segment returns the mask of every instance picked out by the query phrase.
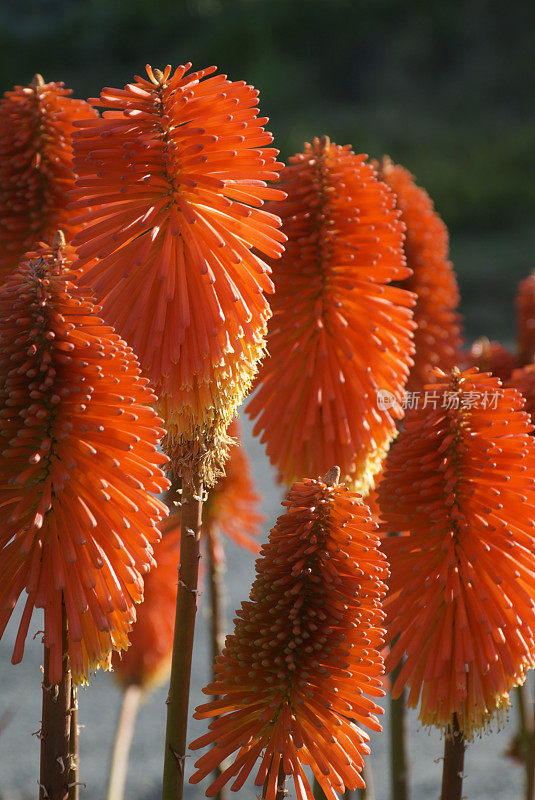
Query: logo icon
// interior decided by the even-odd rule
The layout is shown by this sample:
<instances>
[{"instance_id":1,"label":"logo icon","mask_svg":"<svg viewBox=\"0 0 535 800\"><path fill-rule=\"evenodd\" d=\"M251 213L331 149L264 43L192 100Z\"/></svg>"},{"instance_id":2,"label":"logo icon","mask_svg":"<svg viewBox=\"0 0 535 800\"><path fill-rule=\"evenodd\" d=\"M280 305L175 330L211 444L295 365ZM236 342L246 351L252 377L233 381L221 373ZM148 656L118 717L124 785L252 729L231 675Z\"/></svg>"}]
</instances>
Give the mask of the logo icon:
<instances>
[{"instance_id":1,"label":"logo icon","mask_svg":"<svg viewBox=\"0 0 535 800\"><path fill-rule=\"evenodd\" d=\"M396 403L396 399L394 394L388 390L384 389L380 389L376 391L377 403L377 407L379 410L386 411L393 407Z\"/></svg>"}]
</instances>

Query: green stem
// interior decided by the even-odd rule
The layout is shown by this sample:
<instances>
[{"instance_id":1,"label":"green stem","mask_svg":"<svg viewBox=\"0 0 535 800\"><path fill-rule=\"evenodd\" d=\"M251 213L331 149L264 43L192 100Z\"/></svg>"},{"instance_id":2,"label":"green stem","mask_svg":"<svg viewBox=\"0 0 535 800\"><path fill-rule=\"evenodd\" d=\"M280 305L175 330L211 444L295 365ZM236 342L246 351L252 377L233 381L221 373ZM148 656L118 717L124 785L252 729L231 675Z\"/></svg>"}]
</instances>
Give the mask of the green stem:
<instances>
[{"instance_id":1,"label":"green stem","mask_svg":"<svg viewBox=\"0 0 535 800\"><path fill-rule=\"evenodd\" d=\"M458 723L457 716L454 712L451 726L448 726L445 736L445 744L443 769L442 788L440 800L461 800L462 796L463 775L466 744L462 733L459 728Z\"/></svg>"},{"instance_id":2,"label":"green stem","mask_svg":"<svg viewBox=\"0 0 535 800\"><path fill-rule=\"evenodd\" d=\"M129 755L135 727L135 722L143 692L139 686L131 683L124 691L115 736L109 776L107 800L123 800L128 768Z\"/></svg>"},{"instance_id":3,"label":"green stem","mask_svg":"<svg viewBox=\"0 0 535 800\"><path fill-rule=\"evenodd\" d=\"M71 706L71 675L68 651L68 640L66 614L62 605L62 646L63 650L62 669L62 676L59 684L50 685L49 674L49 648L44 646L44 666L42 712L39 800L66 800L69 794Z\"/></svg>"},{"instance_id":4,"label":"green stem","mask_svg":"<svg viewBox=\"0 0 535 800\"><path fill-rule=\"evenodd\" d=\"M203 483L198 473L189 479L184 478L182 484L181 542L174 638L170 685L167 703L167 722L165 746L162 800L182 800L186 749L191 669L195 622L197 609L198 577L200 553L199 546L201 530Z\"/></svg>"},{"instance_id":5,"label":"green stem","mask_svg":"<svg viewBox=\"0 0 535 800\"><path fill-rule=\"evenodd\" d=\"M518 702L519 720L519 737L520 751L525 765L526 775L526 800L534 800L534 786L535 784L533 772L534 766L533 762L534 734L533 708L530 688L527 682L522 685L518 686L516 694Z\"/></svg>"}]
</instances>

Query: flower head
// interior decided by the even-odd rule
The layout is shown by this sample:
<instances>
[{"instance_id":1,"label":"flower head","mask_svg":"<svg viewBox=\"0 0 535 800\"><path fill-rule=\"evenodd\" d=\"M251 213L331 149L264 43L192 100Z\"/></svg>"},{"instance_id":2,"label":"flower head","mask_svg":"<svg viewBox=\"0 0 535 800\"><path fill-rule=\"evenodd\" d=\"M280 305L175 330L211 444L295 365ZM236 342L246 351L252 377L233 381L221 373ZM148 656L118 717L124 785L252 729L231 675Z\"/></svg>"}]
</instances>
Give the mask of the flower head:
<instances>
[{"instance_id":1,"label":"flower head","mask_svg":"<svg viewBox=\"0 0 535 800\"><path fill-rule=\"evenodd\" d=\"M506 384L507 387L517 389L521 394L525 401L524 410L530 414L533 423L535 420L535 364L528 364L525 366L514 370Z\"/></svg>"},{"instance_id":2,"label":"flower head","mask_svg":"<svg viewBox=\"0 0 535 800\"><path fill-rule=\"evenodd\" d=\"M508 705L510 688L524 681L526 671L535 664L535 573L533 569L533 508L535 504L535 448L528 415L521 410L524 401L515 389L503 389L498 379L472 369L464 372L454 369L450 375L439 374L432 388L447 402L418 409L406 416L404 428L390 455L379 490L382 515L390 531L409 531L408 535L383 539L383 548L389 559L392 573L387 601L388 640L393 643L387 666L391 670L407 654L394 688L394 697L406 685L410 686L409 705L415 707L420 699L420 718L425 725L447 726L455 713L465 738L484 725L495 711Z\"/></svg>"},{"instance_id":3,"label":"flower head","mask_svg":"<svg viewBox=\"0 0 535 800\"><path fill-rule=\"evenodd\" d=\"M0 503L3 509L0 524L0 636L3 632L19 596L25 590L28 595L12 656L15 663L22 658L24 642L34 607L44 608L44 643L50 650L50 681L59 682L62 672L62 605L67 618L72 673L80 677L107 658L110 651L128 646L127 633L135 617L134 604L142 599L143 575L153 562L151 542L158 540L157 522L167 514L166 506L152 496L169 485L160 468L168 459L156 449L164 430L149 404L155 399L129 347L96 315L96 307L75 284L59 236L48 253L41 247L41 257L21 261L0 292Z\"/></svg>"},{"instance_id":4,"label":"flower head","mask_svg":"<svg viewBox=\"0 0 535 800\"><path fill-rule=\"evenodd\" d=\"M0 103L0 274L2 278L17 265L20 258L40 240L49 240L58 228L73 231L71 224L73 212L67 210L67 194L74 184L71 139L74 120L97 116L95 110L85 101L71 99L71 89L65 89L63 83L45 83L40 75L36 75L28 87L16 86L13 91L6 92Z\"/></svg>"},{"instance_id":5,"label":"flower head","mask_svg":"<svg viewBox=\"0 0 535 800\"><path fill-rule=\"evenodd\" d=\"M239 790L258 760L262 759L254 781L257 786L267 782L266 800L274 800L280 769L294 780L298 800L314 799L302 766L309 765L330 800L337 800L334 792L365 785L360 775L369 737L359 725L381 730L375 714L382 710L363 693L382 697L382 638L380 601L385 592L386 562L381 553L367 507L336 480L340 473L336 468L321 481L308 479L294 485L283 503L287 511L278 520L258 560L250 600L242 604L233 634L227 637L225 649L216 662L214 682L203 691L221 697L197 708L196 718L217 717L210 723L210 731L190 745L194 749L213 744L212 749L200 758L191 782L197 783L217 765L237 751L234 761L208 789L208 797L216 794L220 787L233 778L232 790Z\"/></svg>"},{"instance_id":6,"label":"flower head","mask_svg":"<svg viewBox=\"0 0 535 800\"><path fill-rule=\"evenodd\" d=\"M480 372L490 372L504 382L510 378L512 371L519 366L516 356L502 344L496 341L491 341L486 337L481 337L474 341L464 359L468 367L477 367Z\"/></svg>"},{"instance_id":7,"label":"flower head","mask_svg":"<svg viewBox=\"0 0 535 800\"><path fill-rule=\"evenodd\" d=\"M85 228L76 236L83 284L91 286L103 307L103 313L138 354L143 369L155 388L171 441L178 445L177 458L184 440L187 453L199 439L209 450L212 442L222 438L229 422L248 390L264 347L265 328L271 312L263 293L273 291L268 268L256 252L277 258L283 250L279 217L260 209L264 201L282 198L282 191L268 187L266 182L278 178L277 151L269 147L273 137L262 128L267 120L257 116L257 91L243 82L232 82L211 67L192 73L188 64L172 72L168 66L163 73L147 66L148 80L138 77L123 90L104 89L96 103L108 108L102 119L85 121L74 138L75 164L80 174L72 208L90 209L76 219Z\"/></svg>"},{"instance_id":8,"label":"flower head","mask_svg":"<svg viewBox=\"0 0 535 800\"><path fill-rule=\"evenodd\" d=\"M395 420L401 417L401 394L412 362L412 294L389 283L409 276L403 253L403 230L394 197L362 155L355 155L348 146L337 146L324 137L306 145L304 151L290 158L290 165L283 170L281 185L289 196L279 207L288 241L284 256L274 268L275 293L272 305L274 314L268 333L269 358L262 363L257 390L246 411L257 420L254 433L261 433L270 459L286 484L306 474L323 474L332 462L340 465L344 481L365 488L379 468L396 430ZM388 410L378 407L377 390L387 390L393 402Z\"/></svg>"},{"instance_id":9,"label":"flower head","mask_svg":"<svg viewBox=\"0 0 535 800\"><path fill-rule=\"evenodd\" d=\"M519 283L516 301L517 307L518 333L518 352L519 360L521 365L530 364L534 361L535 355L535 272Z\"/></svg>"},{"instance_id":10,"label":"flower head","mask_svg":"<svg viewBox=\"0 0 535 800\"><path fill-rule=\"evenodd\" d=\"M414 183L414 178L404 167L395 164L387 157L383 157L380 167L380 176L395 194L397 207L406 226L405 255L413 274L401 284L407 289L415 293L418 298L414 310L414 319L417 325L414 335L415 352L414 361L407 384L408 391L420 390L432 377L432 371L436 366L447 371L457 364L462 343L460 323L460 317L456 310L459 302L459 293L455 274L449 258L449 240L447 228L435 209L432 201L426 191Z\"/></svg>"},{"instance_id":11,"label":"flower head","mask_svg":"<svg viewBox=\"0 0 535 800\"><path fill-rule=\"evenodd\" d=\"M172 655L177 587L177 560L180 547L180 514L174 514L160 522L161 539L154 547L154 558L156 563L144 580L144 600L137 612L137 618L129 635L130 645L126 651L113 655L112 664L114 674L119 683L125 686L134 684L144 689L157 685L167 677Z\"/></svg>"}]
</instances>

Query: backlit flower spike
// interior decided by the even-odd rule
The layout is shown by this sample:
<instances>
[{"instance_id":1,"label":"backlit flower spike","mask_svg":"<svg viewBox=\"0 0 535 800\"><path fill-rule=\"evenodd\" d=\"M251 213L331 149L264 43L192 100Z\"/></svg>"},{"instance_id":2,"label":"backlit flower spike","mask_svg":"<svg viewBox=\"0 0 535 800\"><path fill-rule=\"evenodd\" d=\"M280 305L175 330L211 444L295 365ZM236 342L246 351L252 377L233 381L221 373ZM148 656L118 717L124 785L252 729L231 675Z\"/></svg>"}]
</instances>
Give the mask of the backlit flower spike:
<instances>
[{"instance_id":1,"label":"backlit flower spike","mask_svg":"<svg viewBox=\"0 0 535 800\"><path fill-rule=\"evenodd\" d=\"M517 357L510 350L500 343L496 341L491 341L486 337L481 337L473 342L469 350L465 355L463 359L467 367L477 367L480 372L490 372L504 382L508 381L512 373L519 365Z\"/></svg>"},{"instance_id":2,"label":"backlit flower spike","mask_svg":"<svg viewBox=\"0 0 535 800\"><path fill-rule=\"evenodd\" d=\"M216 680L203 691L217 698L197 708L196 719L214 718L207 733L192 743L191 748L212 747L196 763L197 770L189 781L196 784L233 753L236 757L206 792L211 797L232 778L231 789L238 791L254 768L256 786L266 785L265 800L274 800L279 780L279 770L293 779L298 800L314 798L303 768L309 765L329 800L336 800L335 791L364 786L361 772L369 738L362 725L380 732L381 728L375 715L383 711L367 694L377 698L385 694L381 686L383 633L381 604L388 570L367 508L356 494L337 482L341 470L334 468L321 480L306 479L293 485L283 503L287 511L279 518L261 552L249 601L237 612L234 633L227 637L225 648L215 665Z\"/></svg>"},{"instance_id":3,"label":"backlit flower spike","mask_svg":"<svg viewBox=\"0 0 535 800\"><path fill-rule=\"evenodd\" d=\"M521 394L525 401L524 410L530 414L532 422L535 422L535 364L528 364L523 367L514 370L506 384L508 387L517 389Z\"/></svg>"},{"instance_id":4,"label":"backlit flower spike","mask_svg":"<svg viewBox=\"0 0 535 800\"><path fill-rule=\"evenodd\" d=\"M259 357L263 354L266 324L271 312L264 293L273 291L269 268L257 254L277 258L283 250L280 218L261 209L264 201L283 198L281 190L268 187L267 182L278 178L277 150L270 147L272 136L262 128L268 119L258 116L258 91L243 82L232 82L211 67L192 73L189 64L162 72L147 67L148 80L138 76L122 90L105 88L95 103L106 108L101 119L83 121L74 137L75 166L80 175L71 208L85 211L76 220L84 228L75 239L80 258L81 284L91 286L103 308L103 315L132 346L157 393L171 440L188 451L199 438L207 447L223 433L250 386Z\"/></svg>"},{"instance_id":5,"label":"backlit flower spike","mask_svg":"<svg viewBox=\"0 0 535 800\"><path fill-rule=\"evenodd\" d=\"M432 380L432 369L438 366L446 372L459 362L459 355L462 344L460 316L457 311L459 294L455 272L449 258L449 238L446 226L436 211L432 200L424 189L416 185L414 178L404 167L395 164L387 157L383 157L379 170L380 176L395 194L397 207L406 226L405 252L408 266L412 269L412 275L401 284L418 296L413 316L417 325L414 335L415 352L414 361L406 387L408 391L421 390L422 386Z\"/></svg>"},{"instance_id":6,"label":"backlit flower spike","mask_svg":"<svg viewBox=\"0 0 535 800\"><path fill-rule=\"evenodd\" d=\"M144 579L144 597L142 605L137 609L137 618L129 635L130 645L126 651L112 654L112 666L114 675L118 682L124 686L134 685L146 690L157 685L167 678L172 654L177 584L177 555L180 545L180 514L175 514L161 521L159 527L163 537L154 546L154 557L156 564Z\"/></svg>"},{"instance_id":7,"label":"backlit flower spike","mask_svg":"<svg viewBox=\"0 0 535 800\"><path fill-rule=\"evenodd\" d=\"M225 466L225 474L210 491L203 507L203 529L215 526L225 535L239 545L244 547L254 553L258 553L260 549L257 539L260 534L260 527L265 518L258 512L260 497L255 489L247 453L241 442L241 427L237 419L229 424L228 433L236 442L229 449L229 459Z\"/></svg>"},{"instance_id":8,"label":"backlit flower spike","mask_svg":"<svg viewBox=\"0 0 535 800\"><path fill-rule=\"evenodd\" d=\"M420 701L419 717L424 725L449 726L455 713L460 730L466 739L487 723L495 712L508 706L510 689L524 681L526 672L535 662L535 589L533 517L535 506L535 445L530 422L518 390L502 387L498 379L473 369L461 372L455 368L449 375L437 372L435 385L427 387L437 393L438 401L409 413L395 447L391 452L379 490L383 518L390 531L405 530L409 535L382 539L392 572L387 600L388 641L394 643L386 663L390 671L406 656L392 693L398 696L405 685L410 688L409 705L415 708Z\"/></svg>"},{"instance_id":9,"label":"backlit flower spike","mask_svg":"<svg viewBox=\"0 0 535 800\"><path fill-rule=\"evenodd\" d=\"M520 365L524 365L533 363L535 356L535 272L519 283L516 300L517 312L518 337L517 342Z\"/></svg>"},{"instance_id":10,"label":"backlit flower spike","mask_svg":"<svg viewBox=\"0 0 535 800\"><path fill-rule=\"evenodd\" d=\"M18 263L21 257L40 240L50 240L57 229L63 229L72 234L71 220L74 214L67 209L67 193L74 185L71 138L74 121L97 116L96 111L85 101L71 99L71 89L65 89L63 83L45 83L41 75L36 75L29 87L16 86L13 91L6 92L0 103L0 276L2 280Z\"/></svg>"},{"instance_id":11,"label":"backlit flower spike","mask_svg":"<svg viewBox=\"0 0 535 800\"><path fill-rule=\"evenodd\" d=\"M410 275L403 253L403 226L392 194L363 155L355 155L349 146L337 146L325 136L305 145L304 151L292 157L282 173L281 187L289 194L286 201L278 205L288 242L284 256L273 266L276 291L272 303L273 315L268 334L269 358L262 363L256 392L246 410L256 421L253 433L260 434L270 459L286 484L306 474L323 474L332 462L340 465L344 482L365 489L377 472L396 430L396 420L402 417L402 394L412 361L412 307L415 299L411 292L389 285ZM390 407L379 408L376 395L379 388L391 393Z\"/></svg>"},{"instance_id":12,"label":"backlit flower spike","mask_svg":"<svg viewBox=\"0 0 535 800\"><path fill-rule=\"evenodd\" d=\"M61 236L56 237L53 247L36 259L25 260L10 274L0 293L0 555L0 636L4 630L20 595L26 590L27 597L13 653L13 662L20 661L34 606L44 609L44 642L50 651L50 681L58 683L62 675L62 604L67 618L71 670L81 680L90 669L106 661L111 650L128 646L128 632L135 617L134 604L142 600L144 574L153 563L151 544L159 539L157 524L167 513L166 506L153 496L169 485L160 468L168 459L156 449L164 431L150 405L155 399L130 348L96 315L96 308L65 269Z\"/></svg>"}]
</instances>

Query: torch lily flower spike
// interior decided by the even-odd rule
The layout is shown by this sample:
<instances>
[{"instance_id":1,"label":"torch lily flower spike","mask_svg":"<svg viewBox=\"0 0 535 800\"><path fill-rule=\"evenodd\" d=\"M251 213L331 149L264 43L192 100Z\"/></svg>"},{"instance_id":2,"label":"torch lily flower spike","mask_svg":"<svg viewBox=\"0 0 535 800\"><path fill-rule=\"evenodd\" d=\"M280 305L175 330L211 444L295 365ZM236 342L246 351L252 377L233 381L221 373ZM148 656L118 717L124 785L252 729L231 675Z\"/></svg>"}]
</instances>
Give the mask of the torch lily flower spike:
<instances>
[{"instance_id":1,"label":"torch lily flower spike","mask_svg":"<svg viewBox=\"0 0 535 800\"><path fill-rule=\"evenodd\" d=\"M518 330L518 335L517 339L518 347L518 354L520 365L525 365L533 363L535 356L535 273L533 273L519 283L516 301L517 308Z\"/></svg>"},{"instance_id":2,"label":"torch lily flower spike","mask_svg":"<svg viewBox=\"0 0 535 800\"><path fill-rule=\"evenodd\" d=\"M159 407L168 429L167 449L174 454L173 464L222 447L219 462L225 458L225 430L249 388L264 350L264 338L270 310L264 294L273 290L268 267L257 253L277 258L284 249L279 217L260 209L264 201L284 198L283 191L267 187L267 182L278 178L277 150L269 147L273 137L262 128L268 119L257 116L258 92L243 82L232 82L211 67L191 73L191 63L174 70L147 70L148 80L137 76L124 90L105 88L95 103L108 108L101 119L83 121L74 137L75 166L80 175L71 208L85 210L76 221L85 228L74 239L80 256L81 284L91 286L103 307L103 313L138 354L143 369L159 396Z\"/></svg>"},{"instance_id":3,"label":"torch lily flower spike","mask_svg":"<svg viewBox=\"0 0 535 800\"><path fill-rule=\"evenodd\" d=\"M197 708L196 718L213 718L209 732L192 743L191 748L213 747L196 762L197 771L189 781L196 783L234 753L235 758L206 792L211 797L232 778L232 789L238 791L260 759L254 785L265 786L265 800L273 800L288 776L292 776L298 800L314 800L303 766L309 765L329 800L336 800L335 791L364 786L361 774L364 755L369 753L368 736L361 726L382 730L375 715L383 710L364 694L380 697L384 694L381 684L383 639L381 601L388 572L368 510L359 497L337 482L341 471L335 467L321 480L306 479L294 485L283 503L287 510L278 520L256 564L256 576L249 599L238 612L233 635L228 636L224 650L216 662L214 682L203 691L218 698Z\"/></svg>"},{"instance_id":4,"label":"torch lily flower spike","mask_svg":"<svg viewBox=\"0 0 535 800\"><path fill-rule=\"evenodd\" d=\"M63 250L63 237L57 235L53 248L40 248L41 256L22 261L0 291L0 480L0 636L23 590L28 594L14 649L13 662L20 661L34 606L44 608L44 642L50 653L49 682L58 683L62 674L62 615L66 614L71 670L81 680L89 669L106 662L111 650L128 647L128 632L135 617L135 604L143 599L143 575L153 563L151 544L159 539L157 524L167 513L167 507L153 496L169 486L160 468L169 460L156 448L164 432L150 404L155 400L130 348L97 315L95 306L73 281L68 248Z\"/></svg>"},{"instance_id":5,"label":"torch lily flower spike","mask_svg":"<svg viewBox=\"0 0 535 800\"><path fill-rule=\"evenodd\" d=\"M29 87L17 86L0 100L0 280L4 278L18 263L21 257L40 240L50 240L59 228L71 234L75 231L70 221L76 213L67 209L68 191L73 188L75 176L73 171L71 138L74 121L97 116L96 111L85 101L71 99L71 89L65 89L63 83L45 83L41 75L36 75Z\"/></svg>"},{"instance_id":6,"label":"torch lily flower spike","mask_svg":"<svg viewBox=\"0 0 535 800\"><path fill-rule=\"evenodd\" d=\"M447 228L435 209L432 200L424 189L416 185L414 178L404 167L394 164L387 156L380 162L379 175L396 195L396 204L406 228L405 251L408 266L412 269L412 275L402 283L403 287L415 293L418 298L414 310L414 319L417 325L414 335L415 354L414 361L406 387L408 391L421 390L422 386L432 380L432 370L437 367L447 371L459 362L459 355L462 344L460 317L456 310L460 299L455 273L449 258L449 240Z\"/></svg>"},{"instance_id":7,"label":"torch lily flower spike","mask_svg":"<svg viewBox=\"0 0 535 800\"><path fill-rule=\"evenodd\" d=\"M535 445L528 413L521 410L524 402L517 390L503 387L498 379L473 369L461 372L456 368L448 375L436 372L436 383L427 388L434 400L408 414L397 443L391 452L379 490L382 516L390 531L409 531L408 535L382 539L392 572L386 605L389 642L393 643L386 667L391 670L407 655L393 689L394 696L406 685L410 688L409 706L420 704L420 719L424 725L451 726L453 719L461 735L468 739L491 719L493 713L508 706L510 689L524 681L527 670L535 665L535 589L533 516L535 505Z\"/></svg>"},{"instance_id":8,"label":"torch lily flower spike","mask_svg":"<svg viewBox=\"0 0 535 800\"><path fill-rule=\"evenodd\" d=\"M337 146L325 136L306 145L304 151L292 157L282 173L281 186L289 196L278 208L289 241L284 255L273 269L276 292L272 301L273 315L268 334L269 357L262 363L256 392L246 410L256 421L254 432L261 435L269 457L287 485L304 475L323 474L333 462L340 466L343 480L365 492L379 468L396 431L396 419L401 418L402 393L411 366L414 294L389 284L409 276L403 252L403 226L392 194L363 155L355 155L349 146ZM387 392L388 404L379 403L380 390Z\"/></svg>"}]
</instances>

